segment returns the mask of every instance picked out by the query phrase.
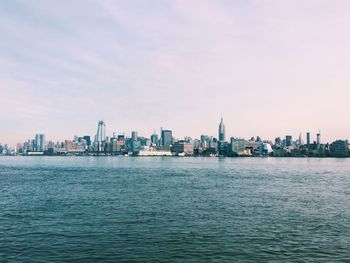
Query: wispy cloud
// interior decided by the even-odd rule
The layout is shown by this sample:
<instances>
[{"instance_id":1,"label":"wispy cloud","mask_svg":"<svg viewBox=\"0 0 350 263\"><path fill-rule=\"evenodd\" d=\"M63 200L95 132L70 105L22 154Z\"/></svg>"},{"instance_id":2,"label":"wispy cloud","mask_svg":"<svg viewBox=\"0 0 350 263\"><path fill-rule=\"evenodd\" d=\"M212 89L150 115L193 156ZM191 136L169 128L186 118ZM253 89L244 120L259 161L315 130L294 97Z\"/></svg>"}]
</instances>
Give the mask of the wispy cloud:
<instances>
[{"instance_id":1,"label":"wispy cloud","mask_svg":"<svg viewBox=\"0 0 350 263\"><path fill-rule=\"evenodd\" d=\"M348 88L349 82L350 54L347 50L350 43L350 19L347 13L350 7L348 1L199 1L81 1L4 1L0 3L0 118L1 122L0 141L14 141L25 139L37 131L45 131L50 139L62 139L77 133L94 133L96 120L103 117L109 125L109 130L126 131L137 129L146 135L160 125L174 129L176 136L190 135L195 136L205 133L216 135L218 118L224 114L229 135L244 137L259 135L270 138L287 133L297 134L301 131L321 129L325 134L324 139L347 138L350 127L344 120L347 116L347 104L350 93Z\"/></svg>"}]
</instances>

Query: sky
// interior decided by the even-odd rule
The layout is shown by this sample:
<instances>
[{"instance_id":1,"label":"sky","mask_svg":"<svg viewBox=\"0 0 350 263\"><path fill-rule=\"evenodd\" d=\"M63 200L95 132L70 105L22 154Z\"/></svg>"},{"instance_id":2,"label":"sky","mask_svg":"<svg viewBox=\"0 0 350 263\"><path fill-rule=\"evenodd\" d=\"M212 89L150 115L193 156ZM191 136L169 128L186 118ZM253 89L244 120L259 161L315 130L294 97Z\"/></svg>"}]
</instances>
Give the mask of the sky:
<instances>
[{"instance_id":1,"label":"sky","mask_svg":"<svg viewBox=\"0 0 350 263\"><path fill-rule=\"evenodd\" d=\"M226 126L226 136L248 138L258 135L264 139L273 139L278 136L293 135L295 139L301 133L311 132L315 141L316 132L321 131L323 141L332 141L336 139L350 139L349 105L350 93L350 1L332 0L257 0L198 0L102 1L80 0L0 0L0 143L14 144L34 137L36 133L44 133L49 141L72 139L74 135L95 135L100 118L106 122L107 134L138 131L139 135L149 136L156 129L172 129L174 137L181 138L187 135L194 138L204 134L217 136L220 119L222 115Z\"/></svg>"}]
</instances>

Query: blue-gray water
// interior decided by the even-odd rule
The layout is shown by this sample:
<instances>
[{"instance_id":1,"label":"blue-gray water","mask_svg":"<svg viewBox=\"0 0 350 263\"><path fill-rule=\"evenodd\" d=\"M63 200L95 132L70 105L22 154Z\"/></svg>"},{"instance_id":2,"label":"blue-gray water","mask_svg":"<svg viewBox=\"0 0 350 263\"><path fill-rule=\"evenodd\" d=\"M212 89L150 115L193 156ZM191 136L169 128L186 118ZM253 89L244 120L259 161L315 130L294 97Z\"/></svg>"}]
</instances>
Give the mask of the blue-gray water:
<instances>
[{"instance_id":1,"label":"blue-gray water","mask_svg":"<svg viewBox=\"0 0 350 263\"><path fill-rule=\"evenodd\" d=\"M235 159L201 158L63 157L2 157L0 163L0 262L189 262L225 261L230 262L350 262L350 159L305 159L239 158Z\"/></svg>"}]
</instances>

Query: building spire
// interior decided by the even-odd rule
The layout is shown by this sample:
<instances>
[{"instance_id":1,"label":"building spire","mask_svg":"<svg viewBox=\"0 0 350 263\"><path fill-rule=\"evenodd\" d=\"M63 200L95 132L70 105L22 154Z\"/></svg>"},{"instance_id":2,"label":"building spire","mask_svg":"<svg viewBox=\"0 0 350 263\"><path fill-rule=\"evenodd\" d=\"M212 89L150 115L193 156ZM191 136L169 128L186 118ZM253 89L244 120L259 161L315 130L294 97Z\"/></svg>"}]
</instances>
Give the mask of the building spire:
<instances>
[{"instance_id":1,"label":"building spire","mask_svg":"<svg viewBox=\"0 0 350 263\"><path fill-rule=\"evenodd\" d=\"M225 126L223 121L223 117L221 117L221 121L219 125L219 141L225 141Z\"/></svg>"}]
</instances>

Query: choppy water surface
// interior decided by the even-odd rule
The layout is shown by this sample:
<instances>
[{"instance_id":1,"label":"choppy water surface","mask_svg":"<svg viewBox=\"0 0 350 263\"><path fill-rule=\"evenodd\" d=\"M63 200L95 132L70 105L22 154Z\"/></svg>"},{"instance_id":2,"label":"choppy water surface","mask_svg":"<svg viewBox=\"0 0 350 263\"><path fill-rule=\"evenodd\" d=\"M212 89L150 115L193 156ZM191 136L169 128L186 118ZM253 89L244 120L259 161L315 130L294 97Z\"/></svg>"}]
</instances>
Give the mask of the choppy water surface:
<instances>
[{"instance_id":1,"label":"choppy water surface","mask_svg":"<svg viewBox=\"0 0 350 263\"><path fill-rule=\"evenodd\" d=\"M297 159L245 158L241 159L191 158L65 157L1 157L0 165L0 262L64 262L68 261L85 262L154 262L185 261L202 262L208 261L247 262L350 262L350 160L324 159Z\"/></svg>"}]
</instances>

